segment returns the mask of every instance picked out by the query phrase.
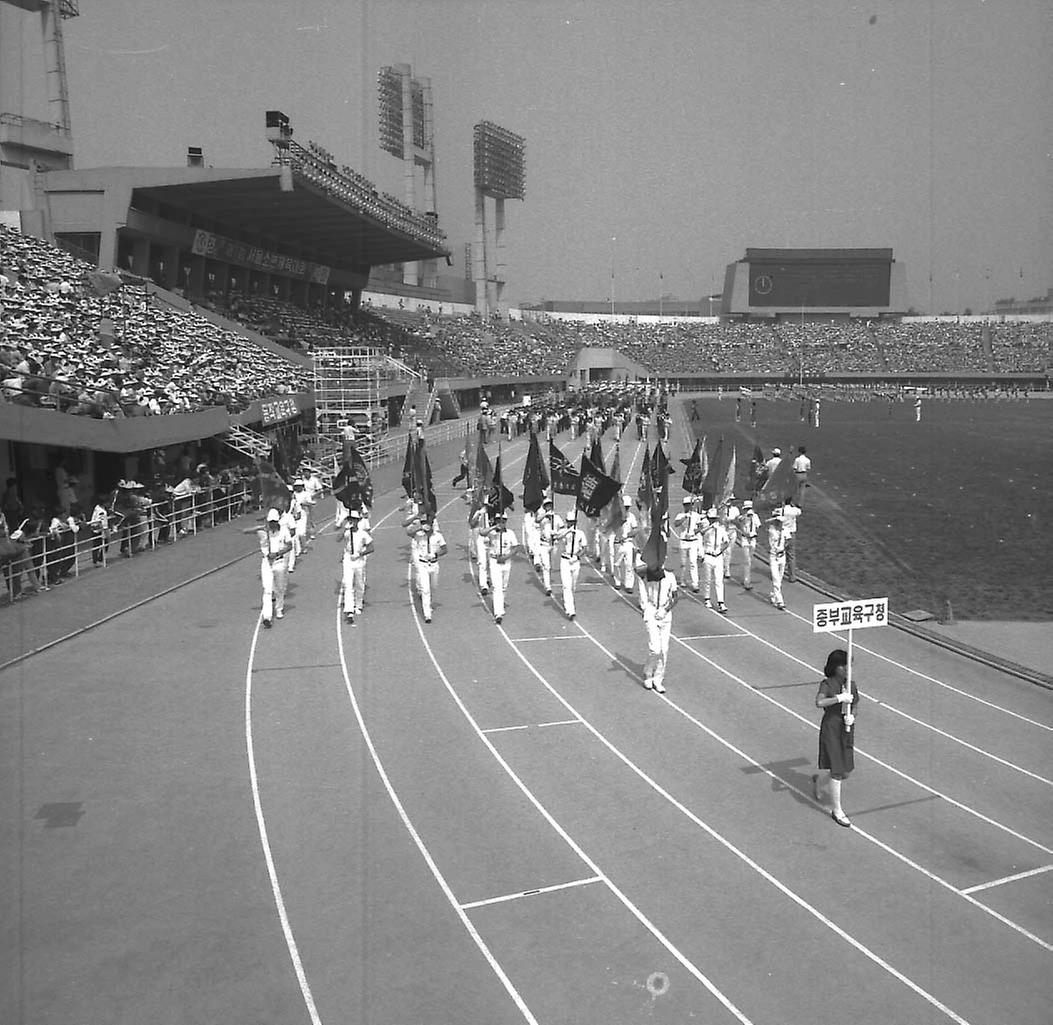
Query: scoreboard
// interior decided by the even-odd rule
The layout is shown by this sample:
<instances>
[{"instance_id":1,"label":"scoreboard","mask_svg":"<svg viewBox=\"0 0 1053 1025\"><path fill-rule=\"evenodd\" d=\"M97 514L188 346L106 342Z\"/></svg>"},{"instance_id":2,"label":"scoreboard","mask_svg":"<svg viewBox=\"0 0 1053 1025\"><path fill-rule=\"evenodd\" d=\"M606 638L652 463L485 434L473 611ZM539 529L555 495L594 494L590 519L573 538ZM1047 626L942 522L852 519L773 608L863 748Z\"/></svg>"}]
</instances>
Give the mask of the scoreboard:
<instances>
[{"instance_id":1,"label":"scoreboard","mask_svg":"<svg viewBox=\"0 0 1053 1025\"><path fill-rule=\"evenodd\" d=\"M750 261L749 302L752 307L790 307L794 306L817 307L863 307L888 306L890 296L890 262L837 261L764 263Z\"/></svg>"},{"instance_id":2,"label":"scoreboard","mask_svg":"<svg viewBox=\"0 0 1053 1025\"><path fill-rule=\"evenodd\" d=\"M905 303L905 276L902 264L895 261L891 249L767 249L747 248L744 258L728 266L722 312L736 314L779 315L802 309L832 312L839 310L884 312L907 307Z\"/></svg>"}]
</instances>

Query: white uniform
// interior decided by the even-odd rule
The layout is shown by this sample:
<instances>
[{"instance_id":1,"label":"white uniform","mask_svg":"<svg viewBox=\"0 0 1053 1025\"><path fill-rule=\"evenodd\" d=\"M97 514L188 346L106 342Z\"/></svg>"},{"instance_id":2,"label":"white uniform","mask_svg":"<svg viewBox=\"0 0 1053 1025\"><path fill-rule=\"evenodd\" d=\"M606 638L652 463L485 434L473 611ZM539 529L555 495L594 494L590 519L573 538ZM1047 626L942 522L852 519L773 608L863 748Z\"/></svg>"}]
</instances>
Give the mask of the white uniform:
<instances>
[{"instance_id":1,"label":"white uniform","mask_svg":"<svg viewBox=\"0 0 1053 1025\"><path fill-rule=\"evenodd\" d=\"M284 614L284 603L287 586L287 573L286 550L293 542L285 526L280 525L276 532L264 529L257 532L261 554L261 579L263 595L263 620L269 626L273 617L282 618Z\"/></svg>"},{"instance_id":2,"label":"white uniform","mask_svg":"<svg viewBox=\"0 0 1053 1025\"><path fill-rule=\"evenodd\" d=\"M438 581L439 568L438 559L446 551L446 542L436 523L432 529L428 529L421 525L411 535L411 561L413 568L414 583L417 593L421 598L423 614L426 622L430 622L432 615L432 596Z\"/></svg>"},{"instance_id":3,"label":"white uniform","mask_svg":"<svg viewBox=\"0 0 1053 1025\"><path fill-rule=\"evenodd\" d=\"M616 540L617 556L614 575L616 586L620 584L626 592L631 592L635 581L636 536L639 529L639 521L636 515L631 509L626 509L624 521L619 529Z\"/></svg>"},{"instance_id":4,"label":"white uniform","mask_svg":"<svg viewBox=\"0 0 1053 1025\"><path fill-rule=\"evenodd\" d=\"M643 618L647 634L649 656L645 668L644 688L653 688L663 694L665 690L664 686L672 619L672 609L677 596L678 588L675 576L672 572L664 569L662 580L650 581L642 578L641 595L643 606Z\"/></svg>"},{"instance_id":5,"label":"white uniform","mask_svg":"<svg viewBox=\"0 0 1053 1025\"><path fill-rule=\"evenodd\" d=\"M695 510L687 508L676 515L673 522L673 531L680 543L681 573L681 583L686 585L688 581L695 592L699 591L699 569L698 564L700 553L700 532L705 518Z\"/></svg>"},{"instance_id":6,"label":"white uniform","mask_svg":"<svg viewBox=\"0 0 1053 1025\"><path fill-rule=\"evenodd\" d=\"M300 548L297 539L297 521L295 513L291 509L281 512L280 523L289 536L290 548L286 558L286 568L289 573L294 572L297 559L300 554Z\"/></svg>"},{"instance_id":7,"label":"white uniform","mask_svg":"<svg viewBox=\"0 0 1053 1025\"><path fill-rule=\"evenodd\" d=\"M485 594L489 588L488 560L486 542L486 535L491 527L489 512L486 506L482 506L470 516L470 524L472 532L472 549L479 568L479 586Z\"/></svg>"},{"instance_id":8,"label":"white uniform","mask_svg":"<svg viewBox=\"0 0 1053 1025\"><path fill-rule=\"evenodd\" d=\"M731 565L732 555L738 539L738 523L740 515L740 509L732 504L727 504L724 509L722 521L727 531L728 541L724 556L724 578L729 579L731 575Z\"/></svg>"},{"instance_id":9,"label":"white uniform","mask_svg":"<svg viewBox=\"0 0 1053 1025\"><path fill-rule=\"evenodd\" d=\"M538 563L537 551L539 536L539 531L537 514L527 509L523 515L522 535L525 549L532 563Z\"/></svg>"},{"instance_id":10,"label":"white uniform","mask_svg":"<svg viewBox=\"0 0 1053 1025\"><path fill-rule=\"evenodd\" d=\"M488 559L488 566L493 596L493 608L495 620L500 621L505 614L505 599L509 581L511 566L511 556L518 543L516 536L513 531L499 523L486 534L486 543Z\"/></svg>"},{"instance_id":11,"label":"white uniform","mask_svg":"<svg viewBox=\"0 0 1053 1025\"><path fill-rule=\"evenodd\" d=\"M724 605L724 580L723 575L724 553L728 543L727 529L717 520L709 520L702 532L701 539L703 580L702 585L704 598L708 606L714 592L719 607Z\"/></svg>"},{"instance_id":12,"label":"white uniform","mask_svg":"<svg viewBox=\"0 0 1053 1025\"><path fill-rule=\"evenodd\" d=\"M576 615L576 610L574 596L580 572L580 555L587 545L587 540L583 531L575 525L569 523L562 532L560 539L560 577L566 614L572 618Z\"/></svg>"},{"instance_id":13,"label":"white uniform","mask_svg":"<svg viewBox=\"0 0 1053 1025\"><path fill-rule=\"evenodd\" d=\"M551 563L552 551L565 527L564 521L556 514L550 510L539 514L538 519L538 528L539 532L535 556L535 564L539 566L543 584L546 594L551 594Z\"/></svg>"},{"instance_id":14,"label":"white uniform","mask_svg":"<svg viewBox=\"0 0 1053 1025\"><path fill-rule=\"evenodd\" d=\"M747 509L741 515L739 521L738 542L743 551L744 560L743 573L743 584L746 590L752 589L751 574L753 553L756 547L758 532L760 528L760 520L753 509Z\"/></svg>"},{"instance_id":15,"label":"white uniform","mask_svg":"<svg viewBox=\"0 0 1053 1025\"><path fill-rule=\"evenodd\" d=\"M346 616L362 613L366 579L367 548L371 545L373 540L369 532L360 526L356 528L350 523L343 531L343 544L344 548L342 561L343 599L343 610Z\"/></svg>"},{"instance_id":16,"label":"white uniform","mask_svg":"<svg viewBox=\"0 0 1053 1025\"><path fill-rule=\"evenodd\" d=\"M770 600L773 605L780 609L784 609L785 605L782 593L782 582L786 564L786 554L785 547L786 535L782 520L777 520L769 524L768 531L768 537L770 560L771 588Z\"/></svg>"}]
</instances>

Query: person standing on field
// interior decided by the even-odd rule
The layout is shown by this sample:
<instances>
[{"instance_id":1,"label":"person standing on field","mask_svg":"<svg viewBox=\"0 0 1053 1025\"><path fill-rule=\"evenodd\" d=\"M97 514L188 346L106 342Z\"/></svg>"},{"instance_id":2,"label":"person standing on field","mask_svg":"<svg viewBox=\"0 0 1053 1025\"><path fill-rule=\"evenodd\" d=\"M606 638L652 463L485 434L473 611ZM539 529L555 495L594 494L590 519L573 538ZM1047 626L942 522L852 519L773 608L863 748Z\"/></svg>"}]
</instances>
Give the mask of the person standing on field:
<instances>
[{"instance_id":1,"label":"person standing on field","mask_svg":"<svg viewBox=\"0 0 1053 1025\"><path fill-rule=\"evenodd\" d=\"M825 791L829 789L832 819L840 826L850 827L852 823L842 809L841 798L842 785L854 768L854 731L855 711L859 701L859 693L854 681L848 682L848 652L843 649L835 649L829 654L824 671L824 679L820 682L815 701L816 707L823 710L819 739L818 767L821 772L812 776L814 799L821 804L825 804Z\"/></svg>"}]
</instances>

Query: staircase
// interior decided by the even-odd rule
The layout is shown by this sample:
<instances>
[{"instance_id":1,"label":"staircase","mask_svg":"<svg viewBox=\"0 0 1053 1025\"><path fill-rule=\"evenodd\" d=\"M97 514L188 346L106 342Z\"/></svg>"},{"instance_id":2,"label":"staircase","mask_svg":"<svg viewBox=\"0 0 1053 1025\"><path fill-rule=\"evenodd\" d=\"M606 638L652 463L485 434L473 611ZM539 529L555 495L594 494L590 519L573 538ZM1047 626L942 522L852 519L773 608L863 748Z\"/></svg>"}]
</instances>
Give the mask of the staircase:
<instances>
[{"instance_id":1,"label":"staircase","mask_svg":"<svg viewBox=\"0 0 1053 1025\"><path fill-rule=\"evenodd\" d=\"M271 454L271 442L265 435L240 425L231 423L227 433L222 437L225 443L236 451L255 460L264 459L269 459Z\"/></svg>"}]
</instances>

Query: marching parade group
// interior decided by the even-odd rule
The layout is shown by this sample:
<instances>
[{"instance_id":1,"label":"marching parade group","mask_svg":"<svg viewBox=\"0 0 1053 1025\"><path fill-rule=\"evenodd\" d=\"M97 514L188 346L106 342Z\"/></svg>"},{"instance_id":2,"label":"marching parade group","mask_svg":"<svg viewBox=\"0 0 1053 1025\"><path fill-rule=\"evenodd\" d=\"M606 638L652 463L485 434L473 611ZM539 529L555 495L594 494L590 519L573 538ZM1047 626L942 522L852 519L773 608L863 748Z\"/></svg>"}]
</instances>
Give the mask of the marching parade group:
<instances>
[{"instance_id":1,"label":"marching parade group","mask_svg":"<svg viewBox=\"0 0 1053 1025\"><path fill-rule=\"evenodd\" d=\"M730 495L711 505L712 495L684 494L680 512L663 518L663 529L679 543L680 577L665 566L664 544L658 561L644 553L656 524L643 496L615 495L616 515L582 515L579 496L562 514L556 511L553 493L547 490L536 510L524 510L520 537L511 529L499 479L496 492L472 486L462 458L465 499L470 502L468 554L482 595L491 595L494 623L501 624L506 614L513 557L524 551L546 596L553 596L553 559L557 562L564 615L573 622L577 614L575 595L583 562L588 562L624 596L634 595L646 630L648 654L644 669L643 688L664 694L673 610L685 588L700 594L705 607L727 616L726 582L732 579L736 551L740 553L742 589L752 591L752 561L759 540L766 532L771 580L770 603L785 610L782 582L794 579L795 535L810 464L802 449L791 465L797 488L790 497L774 502L763 520L757 509L759 493L741 501ZM283 617L288 576L316 533L312 511L322 488L316 478L296 480L284 509L271 507L259 532L264 628ZM856 685L846 685L844 651L832 651L815 703L823 712L819 756L821 775L812 776L815 800L832 805L831 816L841 826L851 825L841 806L841 784L853 768L851 722L859 699ZM369 518L372 490L365 467L356 475L345 450L345 478L354 481L353 492L339 490L340 474L333 486L339 500L334 525L342 553L340 612L348 624L363 613L367 562L375 547ZM411 475L403 508L413 591L425 623L432 623L440 560L449 550L438 521L434 494L414 488ZM583 421L571 413L574 426L600 437L613 418L602 410L590 410ZM776 448L763 468L770 477L782 461L782 452ZM640 410L663 433L658 410ZM632 411L618 410L619 427L634 422ZM534 412L531 427L546 426L546 414ZM566 423L558 409L552 423Z\"/></svg>"}]
</instances>

